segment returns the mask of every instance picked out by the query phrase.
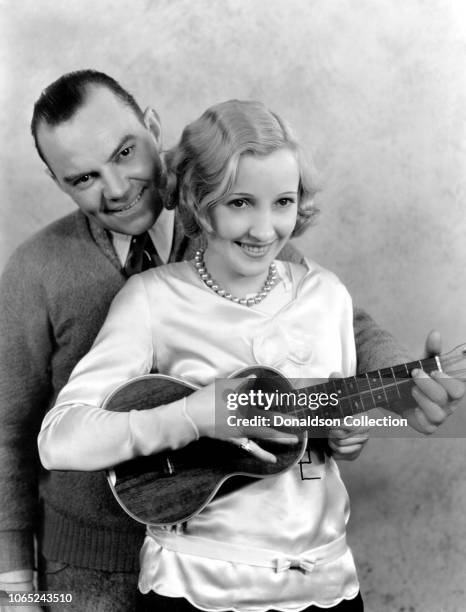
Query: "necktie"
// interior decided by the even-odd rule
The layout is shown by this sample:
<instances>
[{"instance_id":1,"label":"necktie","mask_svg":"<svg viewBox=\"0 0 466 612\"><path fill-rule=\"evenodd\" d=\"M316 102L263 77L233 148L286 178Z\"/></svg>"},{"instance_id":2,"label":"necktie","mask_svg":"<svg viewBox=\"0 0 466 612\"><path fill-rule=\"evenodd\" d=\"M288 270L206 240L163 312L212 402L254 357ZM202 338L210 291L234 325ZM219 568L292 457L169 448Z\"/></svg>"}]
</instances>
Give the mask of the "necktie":
<instances>
[{"instance_id":1,"label":"necktie","mask_svg":"<svg viewBox=\"0 0 466 612\"><path fill-rule=\"evenodd\" d=\"M128 277L132 275L143 271L161 264L162 263L148 232L145 232L138 236L133 236L124 268Z\"/></svg>"}]
</instances>

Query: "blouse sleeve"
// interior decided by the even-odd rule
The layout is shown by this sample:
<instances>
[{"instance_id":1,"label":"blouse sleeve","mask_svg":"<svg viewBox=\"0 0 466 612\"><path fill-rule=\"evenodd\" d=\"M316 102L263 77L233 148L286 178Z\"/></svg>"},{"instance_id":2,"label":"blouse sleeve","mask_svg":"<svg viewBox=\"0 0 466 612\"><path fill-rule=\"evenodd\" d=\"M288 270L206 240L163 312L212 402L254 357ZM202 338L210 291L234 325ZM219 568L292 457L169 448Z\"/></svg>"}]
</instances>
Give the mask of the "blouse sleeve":
<instances>
[{"instance_id":1,"label":"blouse sleeve","mask_svg":"<svg viewBox=\"0 0 466 612\"><path fill-rule=\"evenodd\" d=\"M107 396L119 385L138 375L149 373L154 366L153 338L151 316L142 274L130 279L114 299L104 324L88 354L84 356L74 369L67 384L58 395L56 404L44 419L38 441L40 457L46 469L89 470L103 469L139 455L145 455L171 448L175 449L187 444L196 438L197 433L184 411L184 399L164 406L145 410L122 413L103 410L102 406Z\"/></svg>"}]
</instances>

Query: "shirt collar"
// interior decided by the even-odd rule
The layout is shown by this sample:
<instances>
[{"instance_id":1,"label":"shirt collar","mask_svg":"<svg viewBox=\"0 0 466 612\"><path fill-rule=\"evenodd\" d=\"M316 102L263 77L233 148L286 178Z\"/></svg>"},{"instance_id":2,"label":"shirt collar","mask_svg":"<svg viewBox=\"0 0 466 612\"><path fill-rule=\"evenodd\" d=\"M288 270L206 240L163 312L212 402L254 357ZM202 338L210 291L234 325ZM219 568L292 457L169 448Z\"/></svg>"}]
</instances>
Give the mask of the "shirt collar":
<instances>
[{"instance_id":1,"label":"shirt collar","mask_svg":"<svg viewBox=\"0 0 466 612\"><path fill-rule=\"evenodd\" d=\"M163 208L154 225L148 231L160 258L164 264L168 262L172 246L174 231L174 210L168 210ZM114 249L122 266L125 264L130 246L132 236L115 232L110 232Z\"/></svg>"}]
</instances>

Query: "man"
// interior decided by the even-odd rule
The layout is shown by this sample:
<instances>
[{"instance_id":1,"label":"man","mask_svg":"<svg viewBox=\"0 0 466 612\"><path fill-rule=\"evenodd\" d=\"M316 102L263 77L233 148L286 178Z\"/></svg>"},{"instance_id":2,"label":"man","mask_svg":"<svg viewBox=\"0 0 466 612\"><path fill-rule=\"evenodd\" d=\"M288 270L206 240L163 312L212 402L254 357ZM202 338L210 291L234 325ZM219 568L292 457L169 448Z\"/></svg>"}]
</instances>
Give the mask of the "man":
<instances>
[{"instance_id":1,"label":"man","mask_svg":"<svg viewBox=\"0 0 466 612\"><path fill-rule=\"evenodd\" d=\"M51 406L77 361L87 352L104 319L110 302L130 274L150 263L158 264L192 257L199 244L185 237L176 214L162 208L163 171L160 123L154 110L141 111L132 97L110 77L92 70L66 74L46 89L35 105L32 126L36 147L56 184L74 200L80 210L46 227L17 250L4 271L0 296L0 377L0 412L3 421L0 436L0 582L12 590L31 588L34 536L38 543L40 588L74 593L74 610L136 610L137 556L145 529L123 513L113 498L102 473L39 472L35 440L44 414ZM409 415L412 424L427 434L446 418L449 400L461 397L464 388L456 381L445 378L440 383L422 374L417 383L417 410ZM375 369L410 359L360 310L354 318L360 370ZM342 432L342 439L332 440L331 445L342 454L354 452L349 433ZM281 254L285 258L298 257L291 250ZM142 250L137 243L132 237L144 239Z\"/></svg>"}]
</instances>

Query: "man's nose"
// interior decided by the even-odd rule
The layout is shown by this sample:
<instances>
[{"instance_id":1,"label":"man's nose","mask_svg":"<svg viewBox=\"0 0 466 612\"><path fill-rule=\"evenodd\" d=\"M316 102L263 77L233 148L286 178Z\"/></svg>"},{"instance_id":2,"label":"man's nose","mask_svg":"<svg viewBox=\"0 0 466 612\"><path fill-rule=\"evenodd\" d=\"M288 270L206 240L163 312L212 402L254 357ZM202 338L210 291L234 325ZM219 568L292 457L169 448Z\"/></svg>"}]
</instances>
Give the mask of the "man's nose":
<instances>
[{"instance_id":1,"label":"man's nose","mask_svg":"<svg viewBox=\"0 0 466 612\"><path fill-rule=\"evenodd\" d=\"M130 188L130 183L127 177L122 173L115 169L110 169L102 173L103 185L103 194L106 199L111 200L118 200L124 198L127 194Z\"/></svg>"}]
</instances>

